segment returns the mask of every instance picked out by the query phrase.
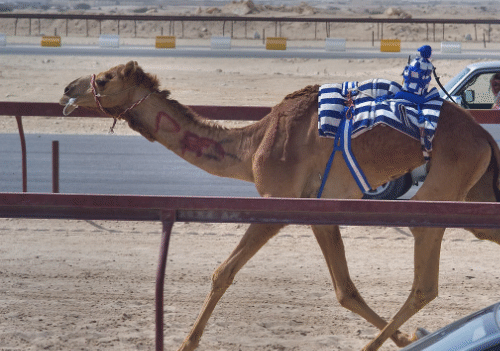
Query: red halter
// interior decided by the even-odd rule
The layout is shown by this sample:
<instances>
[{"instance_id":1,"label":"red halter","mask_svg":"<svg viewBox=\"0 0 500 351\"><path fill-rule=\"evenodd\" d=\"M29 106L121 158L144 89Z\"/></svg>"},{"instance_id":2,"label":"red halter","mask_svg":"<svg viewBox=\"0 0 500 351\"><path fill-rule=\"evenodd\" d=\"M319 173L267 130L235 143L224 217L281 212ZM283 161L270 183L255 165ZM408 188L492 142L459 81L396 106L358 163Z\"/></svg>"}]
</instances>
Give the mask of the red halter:
<instances>
[{"instance_id":1,"label":"red halter","mask_svg":"<svg viewBox=\"0 0 500 351\"><path fill-rule=\"evenodd\" d=\"M112 133L118 119L120 119L127 113L139 105L143 102L153 94L153 92L151 92L133 104L117 116L114 116L110 114L105 110L100 102L100 97L105 96L116 95L124 92L132 88L132 87L119 92L114 94L106 95L101 95L97 93L96 84L96 76L94 73L91 78L91 82L90 83L93 96L97 106L104 114L114 118L113 126L110 129L110 133Z\"/></svg>"}]
</instances>

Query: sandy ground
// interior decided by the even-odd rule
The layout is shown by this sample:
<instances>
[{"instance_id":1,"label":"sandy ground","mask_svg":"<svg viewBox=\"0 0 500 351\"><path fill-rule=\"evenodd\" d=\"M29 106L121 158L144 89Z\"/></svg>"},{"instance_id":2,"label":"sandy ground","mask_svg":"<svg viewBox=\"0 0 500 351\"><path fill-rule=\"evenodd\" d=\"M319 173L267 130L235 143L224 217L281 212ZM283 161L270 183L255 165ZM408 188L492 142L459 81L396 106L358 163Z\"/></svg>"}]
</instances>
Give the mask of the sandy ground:
<instances>
[{"instance_id":1,"label":"sandy ground","mask_svg":"<svg viewBox=\"0 0 500 351\"><path fill-rule=\"evenodd\" d=\"M0 350L151 350L154 345L154 288L161 227L159 223L45 220L0 219ZM306 226L287 227L266 245L241 271L213 314L201 342L200 350L359 350L377 331L358 316L344 309L337 303L325 264L311 231ZM100 72L130 59L138 60L145 70L159 75L163 88L171 89L173 97L186 104L241 105L273 106L287 94L306 85L381 77L399 81L405 61L397 59L377 60L219 59L108 57L14 56L0 55L0 101L21 101L57 102L66 84L81 75ZM165 300L165 343L167 351L176 349L188 332L210 287L210 274L230 253L244 232L247 225L178 223L174 226L167 268ZM443 243L440 279L440 296L401 329L408 332L420 326L434 330L476 310L497 302L500 274L498 270L498 246L480 241L463 230L448 230ZM413 276L412 259L413 238L407 228L345 227L343 232L352 278L367 301L383 318L390 318L407 298ZM24 119L26 133L105 134L112 121L67 118L34 118ZM445 82L471 61L434 61ZM17 133L14 117L0 116L0 127L3 133ZM117 134L133 134L121 123L115 130ZM396 350L395 344L388 340L381 350Z\"/></svg>"}]
</instances>

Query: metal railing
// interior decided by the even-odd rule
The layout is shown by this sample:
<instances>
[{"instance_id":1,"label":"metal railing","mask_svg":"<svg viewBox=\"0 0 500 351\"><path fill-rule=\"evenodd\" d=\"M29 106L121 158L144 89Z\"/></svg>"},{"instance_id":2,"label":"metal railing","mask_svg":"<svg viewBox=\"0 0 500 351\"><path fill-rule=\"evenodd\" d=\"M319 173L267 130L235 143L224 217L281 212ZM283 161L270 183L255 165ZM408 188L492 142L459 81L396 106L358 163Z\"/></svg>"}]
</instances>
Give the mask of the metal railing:
<instances>
[{"instance_id":1,"label":"metal railing","mask_svg":"<svg viewBox=\"0 0 500 351\"><path fill-rule=\"evenodd\" d=\"M23 192L27 192L27 154L26 145L22 120L22 116L35 117L63 117L70 118L81 117L110 118L98 112L82 108L74 110L70 116L64 116L63 111L63 106L56 103L11 102L0 102L0 116L15 116L17 123L21 142L22 182L22 186ZM206 118L216 120L259 120L271 111L271 107L253 106L218 106L194 105L190 107L197 113ZM479 123L488 124L500 124L500 111L490 110L469 110L474 117ZM53 169L53 178L57 178L58 173L58 169ZM56 156L54 154L57 145L53 145L53 160ZM53 183L53 189L58 189L58 184ZM58 162L53 162L53 167L58 164Z\"/></svg>"},{"instance_id":2,"label":"metal railing","mask_svg":"<svg viewBox=\"0 0 500 351\"><path fill-rule=\"evenodd\" d=\"M318 225L334 224L339 225L453 227L500 228L500 203L425 202L409 201L341 200L314 199L246 198L192 197L104 195L46 194L22 193L0 193L0 218L27 218L150 221L162 221L162 234L155 292L156 351L163 350L164 337L163 333L164 323L163 317L164 281L171 230L175 221L214 223L272 223ZM204 106L192 106L196 111L212 119L259 119L270 111L269 107ZM20 122L22 116L62 116L62 106L49 103L30 103L0 102L0 115L16 116ZM470 110L480 123L500 123L500 111ZM102 117L94 112L79 109L74 117ZM19 134L23 135L21 122Z\"/></svg>"},{"instance_id":3,"label":"metal railing","mask_svg":"<svg viewBox=\"0 0 500 351\"><path fill-rule=\"evenodd\" d=\"M63 106L56 103L13 102L0 102L0 116L14 116L17 122L21 143L22 181L22 191L27 193L27 155L26 144L22 119L23 116L36 117L63 117L70 118L81 117L110 118L98 112L82 108L74 110L70 116L63 115ZM271 107L235 106L213 106L198 105L194 106L190 106L195 112L207 118L217 120L258 120L270 112ZM58 169L53 168L53 179L58 179ZM53 159L55 160L56 156L55 154L57 146L53 144ZM58 189L58 184L53 181L53 189ZM53 162L53 167L57 166L59 162Z\"/></svg>"}]
</instances>

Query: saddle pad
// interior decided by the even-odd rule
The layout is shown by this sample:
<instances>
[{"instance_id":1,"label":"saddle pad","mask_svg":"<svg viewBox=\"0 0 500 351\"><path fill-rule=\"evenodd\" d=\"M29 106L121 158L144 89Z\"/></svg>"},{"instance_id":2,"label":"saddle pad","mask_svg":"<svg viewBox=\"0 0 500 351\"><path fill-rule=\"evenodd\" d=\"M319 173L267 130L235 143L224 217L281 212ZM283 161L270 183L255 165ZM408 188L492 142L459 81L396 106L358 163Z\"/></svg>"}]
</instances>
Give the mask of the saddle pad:
<instances>
[{"instance_id":1,"label":"saddle pad","mask_svg":"<svg viewBox=\"0 0 500 351\"><path fill-rule=\"evenodd\" d=\"M346 116L348 96L350 92L353 105L351 109L352 115L352 134L353 138L380 124L385 124L417 140L421 141L424 151L430 152L432 148L432 143L440 112L443 101L435 87L425 96L416 96L419 104L415 103L403 98L399 98L399 95L405 95L400 84L384 79L373 79L360 82L348 82L322 85L319 90L319 106L318 110L319 118L318 128L320 136L335 138L339 124ZM348 110L347 117L351 119L351 114Z\"/></svg>"}]
</instances>

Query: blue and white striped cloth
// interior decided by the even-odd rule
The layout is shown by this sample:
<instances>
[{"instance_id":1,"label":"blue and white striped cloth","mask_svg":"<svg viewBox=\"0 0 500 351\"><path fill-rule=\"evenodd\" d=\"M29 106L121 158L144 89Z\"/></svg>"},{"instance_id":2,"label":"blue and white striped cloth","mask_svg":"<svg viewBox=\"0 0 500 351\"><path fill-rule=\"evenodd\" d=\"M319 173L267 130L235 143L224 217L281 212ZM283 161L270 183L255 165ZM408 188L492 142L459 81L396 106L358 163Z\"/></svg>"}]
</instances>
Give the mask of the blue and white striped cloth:
<instances>
[{"instance_id":1,"label":"blue and white striped cloth","mask_svg":"<svg viewBox=\"0 0 500 351\"><path fill-rule=\"evenodd\" d=\"M385 124L417 140L421 140L424 157L428 158L432 148L432 144L441 108L443 101L435 87L426 96L419 96L403 91L400 84L384 79L373 79L362 82L350 82L322 85L319 90L319 120L318 127L320 136L335 138L339 125L346 116L346 102L350 91L353 104L352 111L352 139L379 124Z\"/></svg>"}]
</instances>

